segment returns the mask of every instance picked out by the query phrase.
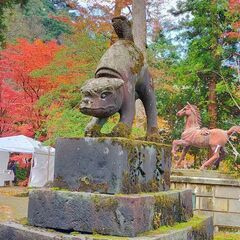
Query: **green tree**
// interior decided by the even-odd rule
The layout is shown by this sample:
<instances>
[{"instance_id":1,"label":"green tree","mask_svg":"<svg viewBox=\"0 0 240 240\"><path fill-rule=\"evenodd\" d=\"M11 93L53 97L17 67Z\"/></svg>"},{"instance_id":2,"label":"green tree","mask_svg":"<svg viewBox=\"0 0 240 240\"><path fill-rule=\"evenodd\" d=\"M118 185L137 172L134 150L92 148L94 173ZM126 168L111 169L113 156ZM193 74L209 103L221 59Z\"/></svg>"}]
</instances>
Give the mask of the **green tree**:
<instances>
[{"instance_id":1,"label":"green tree","mask_svg":"<svg viewBox=\"0 0 240 240\"><path fill-rule=\"evenodd\" d=\"M200 108L206 110L205 106L207 106L209 128L221 127L224 121L229 120L229 116L234 122L228 121L228 126L239 121L234 121L234 117L239 116L239 108L237 112L236 102L240 102L234 95L237 91L237 86L234 80L234 72L226 65L231 57L232 53L237 51L236 45L237 39L232 39L230 43L225 36L232 24L239 19L240 14L231 14L229 10L229 4L227 0L214 1L200 0L188 0L182 3L176 13L190 12L191 16L190 20L181 22L184 30L182 36L184 40L189 42L187 56L176 73L179 74L184 86L191 86L192 91L198 98L193 102L198 104ZM232 116L227 115L231 112ZM191 94L188 99L191 100Z\"/></svg>"},{"instance_id":2,"label":"green tree","mask_svg":"<svg viewBox=\"0 0 240 240\"><path fill-rule=\"evenodd\" d=\"M57 137L76 137L83 136L85 126L89 120L89 117L82 114L79 110L79 105L81 98L80 87L84 81L94 76L94 72L97 64L104 51L107 49L108 42L104 37L90 33L83 29L81 32L77 31L73 34L68 36L63 40L65 44L60 52L56 56L50 65L38 71L35 71L31 74L36 77L43 76L51 79L57 86L56 88L42 97L36 106L42 111L45 116L45 122L39 130L38 135L43 136L51 143L54 143Z\"/></svg>"},{"instance_id":3,"label":"green tree","mask_svg":"<svg viewBox=\"0 0 240 240\"><path fill-rule=\"evenodd\" d=\"M24 5L24 7L20 7L20 5L17 5L13 8L7 10L4 14L4 22L6 27L5 32L5 38L7 42L13 42L20 38L24 38L32 41L39 38L45 41L53 39L59 39L62 34L69 33L71 32L71 27L67 24L60 20L64 18L70 19L67 9L60 10L56 9L52 1L48 0L41 0L43 1L35 0L31 0Z\"/></svg>"},{"instance_id":4,"label":"green tree","mask_svg":"<svg viewBox=\"0 0 240 240\"><path fill-rule=\"evenodd\" d=\"M4 31L6 30L6 26L4 22L5 18L4 11L5 13L6 9L11 8L15 5L18 4L20 4L21 7L23 7L25 3L26 4L28 0L4 0L0 1L0 46L3 46L5 39Z\"/></svg>"},{"instance_id":5,"label":"green tree","mask_svg":"<svg viewBox=\"0 0 240 240\"><path fill-rule=\"evenodd\" d=\"M154 66L158 69L165 69L164 74L157 79L156 91L159 113L166 118L173 130L172 134L174 139L179 137L183 129L184 124L183 119L176 118L176 112L189 102L198 106L201 112L203 126L216 127L227 129L234 125L240 125L240 107L239 82L236 71L231 68L232 56L239 56L237 45L239 40L234 32L232 39L228 37L239 19L239 11L233 14L229 9L228 1L188 0L181 4L174 12L177 16L188 13L188 17L183 21L179 21L179 27L177 28L164 30L159 36L158 40L149 47L153 52ZM230 167L236 166L239 161L235 159L229 146L228 162ZM173 43L179 43L178 50L175 51L174 46L166 39L170 32L175 36ZM198 154L198 160L208 153L205 150L204 154ZM166 87L166 83L169 83L170 87ZM194 150L195 154L200 152ZM169 82L169 76L171 77ZM239 145L237 145L239 151ZM176 57L177 55L181 58Z\"/></svg>"}]
</instances>

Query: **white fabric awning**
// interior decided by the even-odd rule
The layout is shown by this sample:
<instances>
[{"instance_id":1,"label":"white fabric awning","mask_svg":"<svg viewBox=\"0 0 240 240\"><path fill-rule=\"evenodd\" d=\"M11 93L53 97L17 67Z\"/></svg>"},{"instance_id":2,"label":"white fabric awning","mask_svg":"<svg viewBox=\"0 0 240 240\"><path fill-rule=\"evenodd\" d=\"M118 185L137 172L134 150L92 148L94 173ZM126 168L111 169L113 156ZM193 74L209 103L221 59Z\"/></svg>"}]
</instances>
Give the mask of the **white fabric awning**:
<instances>
[{"instance_id":1,"label":"white fabric awning","mask_svg":"<svg viewBox=\"0 0 240 240\"><path fill-rule=\"evenodd\" d=\"M50 152L49 151L53 153L55 152L55 149L51 147L44 146L42 143L31 138L27 137L23 135L17 135L19 136L4 137L0 138L0 151L12 152L27 153L44 152L48 154Z\"/></svg>"},{"instance_id":2,"label":"white fabric awning","mask_svg":"<svg viewBox=\"0 0 240 240\"><path fill-rule=\"evenodd\" d=\"M41 187L45 185L49 181L53 181L54 173L54 167L55 149L49 146L45 146L40 142L28 137L21 135L16 136L6 137L0 138L0 151L2 157L0 160L4 163L4 167L8 161L8 157L3 158L5 152L12 153L10 152L27 153L33 154L33 158L31 171L29 183L29 186L37 187ZM2 169L5 170L7 169Z\"/></svg>"}]
</instances>

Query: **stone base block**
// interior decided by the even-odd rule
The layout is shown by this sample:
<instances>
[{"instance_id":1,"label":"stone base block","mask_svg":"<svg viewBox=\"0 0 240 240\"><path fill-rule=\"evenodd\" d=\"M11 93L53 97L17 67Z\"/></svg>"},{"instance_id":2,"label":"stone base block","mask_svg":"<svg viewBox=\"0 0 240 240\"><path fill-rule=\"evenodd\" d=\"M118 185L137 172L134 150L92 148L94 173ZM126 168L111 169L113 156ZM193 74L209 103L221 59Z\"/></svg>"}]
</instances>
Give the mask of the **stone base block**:
<instances>
[{"instance_id":1,"label":"stone base block","mask_svg":"<svg viewBox=\"0 0 240 240\"><path fill-rule=\"evenodd\" d=\"M149 230L156 229L164 225L172 225L178 222L185 221L192 217L193 214L191 197L192 195L190 190L178 191L171 191L156 193L148 193L125 195L112 195L93 193L63 191L47 190L34 190L30 192L29 198L28 219L30 225L34 226L71 231L70 230L89 233L97 233L106 235L125 236L133 237L141 233Z\"/></svg>"},{"instance_id":2,"label":"stone base block","mask_svg":"<svg viewBox=\"0 0 240 240\"><path fill-rule=\"evenodd\" d=\"M181 223L169 228L162 229L160 228L154 231L144 233L140 236L136 237L120 237L106 236L100 235L82 234L74 232L67 234L40 228L27 226L15 223L0 223L0 240L64 240L105 240L109 239L120 240L213 240L213 227L212 218L202 217L195 217L189 221L185 223Z\"/></svg>"},{"instance_id":3,"label":"stone base block","mask_svg":"<svg viewBox=\"0 0 240 240\"><path fill-rule=\"evenodd\" d=\"M171 146L155 143L122 138L83 138L77 139L61 138L57 140L54 176L54 186L68 189L74 191L81 191L107 193L113 194L120 193L155 192L163 190L168 190L170 186L171 150Z\"/></svg>"}]
</instances>

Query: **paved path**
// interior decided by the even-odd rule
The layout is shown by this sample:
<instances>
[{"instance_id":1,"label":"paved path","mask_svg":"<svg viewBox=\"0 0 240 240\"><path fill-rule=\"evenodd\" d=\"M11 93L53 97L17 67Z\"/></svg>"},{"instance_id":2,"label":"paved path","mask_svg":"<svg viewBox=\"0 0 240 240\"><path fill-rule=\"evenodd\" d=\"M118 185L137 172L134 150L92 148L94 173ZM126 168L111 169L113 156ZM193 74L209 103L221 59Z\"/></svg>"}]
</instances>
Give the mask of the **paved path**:
<instances>
[{"instance_id":1,"label":"paved path","mask_svg":"<svg viewBox=\"0 0 240 240\"><path fill-rule=\"evenodd\" d=\"M0 188L0 221L4 221L20 219L26 217L27 215L28 201L28 197L16 197L13 195L17 195L23 193L21 192L26 192L26 189L22 189L14 187L12 188Z\"/></svg>"}]
</instances>

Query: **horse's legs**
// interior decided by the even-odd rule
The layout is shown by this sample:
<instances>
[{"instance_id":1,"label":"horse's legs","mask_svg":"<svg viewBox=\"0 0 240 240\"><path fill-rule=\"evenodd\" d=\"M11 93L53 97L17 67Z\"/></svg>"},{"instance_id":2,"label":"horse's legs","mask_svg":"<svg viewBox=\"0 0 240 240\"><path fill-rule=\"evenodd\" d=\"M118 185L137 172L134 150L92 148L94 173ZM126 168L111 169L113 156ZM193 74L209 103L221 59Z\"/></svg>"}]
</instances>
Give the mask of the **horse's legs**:
<instances>
[{"instance_id":1,"label":"horse's legs","mask_svg":"<svg viewBox=\"0 0 240 240\"><path fill-rule=\"evenodd\" d=\"M221 147L220 145L215 146L217 147L213 146L215 147L211 147L213 154L214 155L203 164L202 165L200 168L200 170L203 170L207 167L211 165L212 165L213 162L219 158L219 154Z\"/></svg>"},{"instance_id":2,"label":"horse's legs","mask_svg":"<svg viewBox=\"0 0 240 240\"><path fill-rule=\"evenodd\" d=\"M176 153L180 144L181 146L183 141L186 142L183 140L174 140L172 143L172 151L171 151L175 158L177 156Z\"/></svg>"},{"instance_id":3,"label":"horse's legs","mask_svg":"<svg viewBox=\"0 0 240 240\"><path fill-rule=\"evenodd\" d=\"M184 147L183 148L182 153L179 160L177 162L175 166L176 167L178 167L183 160L184 160L187 153L190 147L191 146L186 146Z\"/></svg>"},{"instance_id":4,"label":"horse's legs","mask_svg":"<svg viewBox=\"0 0 240 240\"><path fill-rule=\"evenodd\" d=\"M221 161L225 158L226 154L224 147L221 147L220 151L220 155L218 159L214 162L214 165L216 169L218 168Z\"/></svg>"}]
</instances>

